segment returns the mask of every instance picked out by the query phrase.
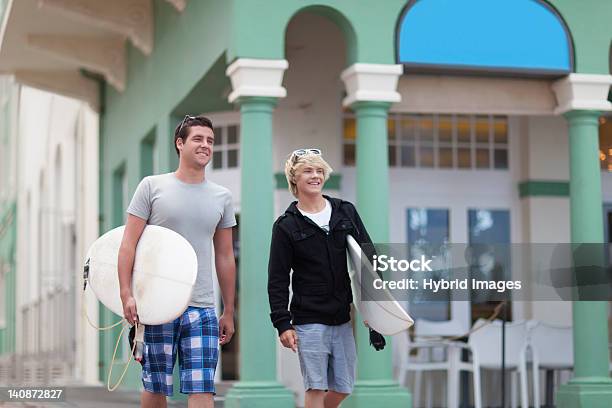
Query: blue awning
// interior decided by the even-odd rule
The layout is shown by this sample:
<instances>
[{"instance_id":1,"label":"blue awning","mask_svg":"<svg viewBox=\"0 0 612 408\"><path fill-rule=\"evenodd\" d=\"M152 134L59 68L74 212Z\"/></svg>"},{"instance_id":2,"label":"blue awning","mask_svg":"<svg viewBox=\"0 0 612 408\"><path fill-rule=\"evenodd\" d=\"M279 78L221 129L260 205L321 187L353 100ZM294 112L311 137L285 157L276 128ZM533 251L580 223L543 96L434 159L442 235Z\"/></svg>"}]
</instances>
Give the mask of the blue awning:
<instances>
[{"instance_id":1,"label":"blue awning","mask_svg":"<svg viewBox=\"0 0 612 408\"><path fill-rule=\"evenodd\" d=\"M431 70L519 73L541 75L564 75L573 71L573 49L569 31L562 19L552 7L541 0L412 0L407 6L397 26L397 61L409 68L426 71Z\"/></svg>"}]
</instances>

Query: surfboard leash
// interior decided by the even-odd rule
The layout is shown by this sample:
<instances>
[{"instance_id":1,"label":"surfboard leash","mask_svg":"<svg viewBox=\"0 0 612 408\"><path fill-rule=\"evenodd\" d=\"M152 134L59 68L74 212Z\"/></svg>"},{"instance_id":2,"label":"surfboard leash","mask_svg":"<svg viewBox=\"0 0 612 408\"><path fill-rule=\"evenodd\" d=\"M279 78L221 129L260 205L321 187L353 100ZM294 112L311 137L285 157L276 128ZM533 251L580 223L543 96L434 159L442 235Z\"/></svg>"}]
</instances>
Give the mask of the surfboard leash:
<instances>
[{"instance_id":1,"label":"surfboard leash","mask_svg":"<svg viewBox=\"0 0 612 408\"><path fill-rule=\"evenodd\" d=\"M88 323L95 329L102 331L111 329L117 326L126 320L123 318L117 322L111 325L104 327L100 327L93 323L88 314L87 309L85 296L85 292L87 287L89 274L89 260L88 258L84 266L83 273L83 277L84 285L83 283L82 302L82 312L83 316L87 319Z\"/></svg>"},{"instance_id":2,"label":"surfboard leash","mask_svg":"<svg viewBox=\"0 0 612 408\"><path fill-rule=\"evenodd\" d=\"M134 351L136 347L137 343L138 342L134 341L129 358L120 377L115 385L111 387L111 378L116 354L120 341L127 326L124 325L120 333L115 346L109 370L107 381L107 391L113 392L121 384L134 357ZM136 327L138 327L138 323L136 323Z\"/></svg>"},{"instance_id":3,"label":"surfboard leash","mask_svg":"<svg viewBox=\"0 0 612 408\"><path fill-rule=\"evenodd\" d=\"M127 326L124 325L117 339L112 358L107 378L107 390L111 392L117 389L122 382L132 361L134 358L134 352L138 343L137 341L134 341L131 350L130 356L119 379L115 385L111 386L111 378L117 351L120 341ZM84 316L91 327L99 331L104 331L109 330L125 322L127 322L125 318L121 318L118 322L108 326L100 327L93 323L88 314L86 302L86 291L89 274L89 258L84 265L83 276L84 282L81 301L82 307L81 307L83 318ZM136 329L140 326L136 322Z\"/></svg>"}]
</instances>

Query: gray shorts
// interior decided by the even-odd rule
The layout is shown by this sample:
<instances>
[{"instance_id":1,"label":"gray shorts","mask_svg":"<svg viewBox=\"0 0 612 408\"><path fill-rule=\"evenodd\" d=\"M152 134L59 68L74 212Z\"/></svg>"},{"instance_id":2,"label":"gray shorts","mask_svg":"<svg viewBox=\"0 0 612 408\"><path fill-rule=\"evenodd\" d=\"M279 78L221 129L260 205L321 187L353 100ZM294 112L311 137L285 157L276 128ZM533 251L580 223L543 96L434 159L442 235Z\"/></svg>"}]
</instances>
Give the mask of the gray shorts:
<instances>
[{"instance_id":1,"label":"gray shorts","mask_svg":"<svg viewBox=\"0 0 612 408\"><path fill-rule=\"evenodd\" d=\"M357 359L355 342L351 322L335 326L320 324L307 324L295 326L298 342L298 353L305 389L326 390L332 390L337 392L351 394L354 385Z\"/></svg>"}]
</instances>

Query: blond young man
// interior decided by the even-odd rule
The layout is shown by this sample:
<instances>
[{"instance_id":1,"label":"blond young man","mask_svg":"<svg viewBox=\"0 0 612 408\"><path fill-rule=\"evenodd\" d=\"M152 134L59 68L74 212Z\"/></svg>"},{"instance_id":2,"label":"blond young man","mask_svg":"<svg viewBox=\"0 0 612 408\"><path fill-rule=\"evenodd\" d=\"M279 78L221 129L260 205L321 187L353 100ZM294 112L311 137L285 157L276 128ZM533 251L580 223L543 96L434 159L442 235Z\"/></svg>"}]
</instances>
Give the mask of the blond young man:
<instances>
[{"instance_id":1,"label":"blond young man","mask_svg":"<svg viewBox=\"0 0 612 408\"><path fill-rule=\"evenodd\" d=\"M291 154L285 165L285 173L291 193L297 198L277 220L273 227L269 267L268 291L272 323L278 331L281 343L298 354L306 392L305 408L335 408L353 391L356 365L356 350L350 318L350 305L352 301L351 284L347 269L346 248L346 236L351 233L359 243L371 244L371 240L354 206L349 202L321 194L324 183L329 179L332 169L322 157L320 149L298 149ZM293 273L291 281L293 297L288 311L290 274L291 269Z\"/></svg>"}]
</instances>

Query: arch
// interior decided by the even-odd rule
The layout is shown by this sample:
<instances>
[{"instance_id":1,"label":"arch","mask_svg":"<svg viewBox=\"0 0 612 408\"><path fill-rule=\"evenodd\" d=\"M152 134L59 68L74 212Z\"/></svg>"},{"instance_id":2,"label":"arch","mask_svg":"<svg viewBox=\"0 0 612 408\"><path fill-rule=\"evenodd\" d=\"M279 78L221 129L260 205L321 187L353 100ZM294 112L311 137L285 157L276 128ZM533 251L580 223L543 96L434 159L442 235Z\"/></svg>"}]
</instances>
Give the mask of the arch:
<instances>
[{"instance_id":1,"label":"arch","mask_svg":"<svg viewBox=\"0 0 612 408\"><path fill-rule=\"evenodd\" d=\"M574 49L570 31L560 14L547 2L540 0L519 0L505 1L473 0L466 2L449 2L441 0L410 0L400 17L396 29L396 61L404 65L407 71L479 72L509 74L525 76L562 76L574 71Z\"/></svg>"},{"instance_id":2,"label":"arch","mask_svg":"<svg viewBox=\"0 0 612 408\"><path fill-rule=\"evenodd\" d=\"M343 34L346 46L347 65L350 65L357 61L357 37L355 29L347 17L337 9L330 6L320 5L311 5L296 10L287 21L284 30L284 40L286 37L289 23L298 15L304 12L308 12L319 15L326 18L338 26ZM283 47L286 46L283 39Z\"/></svg>"}]
</instances>

